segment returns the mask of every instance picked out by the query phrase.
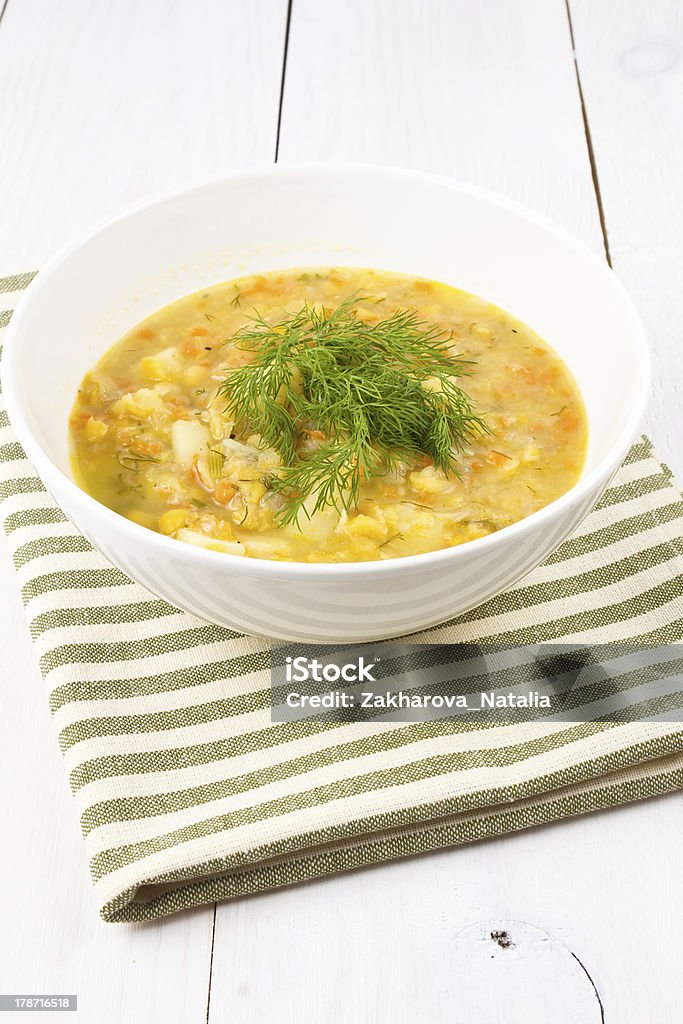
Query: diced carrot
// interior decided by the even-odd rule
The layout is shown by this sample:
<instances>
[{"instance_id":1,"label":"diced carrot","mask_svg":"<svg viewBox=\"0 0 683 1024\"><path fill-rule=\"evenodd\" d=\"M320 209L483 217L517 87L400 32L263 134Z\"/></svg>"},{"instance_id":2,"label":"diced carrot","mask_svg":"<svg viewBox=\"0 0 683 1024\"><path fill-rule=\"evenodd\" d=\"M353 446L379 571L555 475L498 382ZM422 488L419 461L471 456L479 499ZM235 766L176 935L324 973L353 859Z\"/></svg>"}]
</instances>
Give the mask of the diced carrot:
<instances>
[{"instance_id":1,"label":"diced carrot","mask_svg":"<svg viewBox=\"0 0 683 1024\"><path fill-rule=\"evenodd\" d=\"M168 405L172 407L174 414L184 414L187 409L185 402L176 395L169 395L166 399Z\"/></svg>"},{"instance_id":2,"label":"diced carrot","mask_svg":"<svg viewBox=\"0 0 683 1024\"><path fill-rule=\"evenodd\" d=\"M149 340L155 337L155 331L150 328L141 328L137 333L138 338Z\"/></svg>"},{"instance_id":3,"label":"diced carrot","mask_svg":"<svg viewBox=\"0 0 683 1024\"><path fill-rule=\"evenodd\" d=\"M509 457L495 450L491 450L486 457L486 461L492 465L499 467L510 461Z\"/></svg>"},{"instance_id":4,"label":"diced carrot","mask_svg":"<svg viewBox=\"0 0 683 1024\"><path fill-rule=\"evenodd\" d=\"M153 455L158 453L161 449L160 443L154 440L138 439L135 445L136 450L144 454L149 454Z\"/></svg>"},{"instance_id":5,"label":"diced carrot","mask_svg":"<svg viewBox=\"0 0 683 1024\"><path fill-rule=\"evenodd\" d=\"M577 430L580 425L580 419L575 410L569 409L563 410L562 414L558 417L559 423L563 431L567 433Z\"/></svg>"},{"instance_id":6,"label":"diced carrot","mask_svg":"<svg viewBox=\"0 0 683 1024\"><path fill-rule=\"evenodd\" d=\"M222 479L216 482L214 489L214 498L217 503L225 505L232 499L237 492L237 488L226 479Z\"/></svg>"},{"instance_id":7,"label":"diced carrot","mask_svg":"<svg viewBox=\"0 0 683 1024\"><path fill-rule=\"evenodd\" d=\"M201 326L196 326L192 328L190 333L194 336L199 337L205 336L209 333L208 329Z\"/></svg>"}]
</instances>

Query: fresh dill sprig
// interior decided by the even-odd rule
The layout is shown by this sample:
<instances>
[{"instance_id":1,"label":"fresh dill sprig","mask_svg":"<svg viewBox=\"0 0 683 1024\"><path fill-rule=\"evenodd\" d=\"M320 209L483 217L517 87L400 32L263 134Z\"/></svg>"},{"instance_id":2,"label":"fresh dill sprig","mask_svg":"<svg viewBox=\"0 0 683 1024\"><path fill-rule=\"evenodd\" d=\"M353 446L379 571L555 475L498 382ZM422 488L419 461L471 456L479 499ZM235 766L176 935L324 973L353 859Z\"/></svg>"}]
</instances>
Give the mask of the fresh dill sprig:
<instances>
[{"instance_id":1,"label":"fresh dill sprig","mask_svg":"<svg viewBox=\"0 0 683 1024\"><path fill-rule=\"evenodd\" d=\"M419 319L416 311L400 310L383 320L366 324L356 310L364 298L354 293L333 310L310 304L272 324L257 312L230 340L238 347L253 354L253 361L229 371L219 391L226 398L226 413L233 417L240 432L258 432L264 445L278 451L284 464L270 483L285 499L278 516L281 523L295 523L302 508L307 516L327 506L346 509L356 506L362 481L391 471L399 462L426 455L444 472L457 472L456 458L463 445L488 428L474 412L469 396L457 385L457 377L470 372L470 363L451 352L452 335ZM312 451L299 445L313 426L324 438Z\"/></svg>"}]
</instances>

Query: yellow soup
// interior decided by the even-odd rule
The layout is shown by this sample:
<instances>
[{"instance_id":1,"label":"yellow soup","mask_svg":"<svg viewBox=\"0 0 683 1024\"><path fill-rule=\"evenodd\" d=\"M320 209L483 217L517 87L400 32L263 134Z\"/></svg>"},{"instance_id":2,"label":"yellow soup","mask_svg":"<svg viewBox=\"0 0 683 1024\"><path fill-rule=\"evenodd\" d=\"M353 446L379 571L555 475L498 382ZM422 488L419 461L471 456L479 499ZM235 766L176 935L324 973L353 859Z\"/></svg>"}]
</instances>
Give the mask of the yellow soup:
<instances>
[{"instance_id":1,"label":"yellow soup","mask_svg":"<svg viewBox=\"0 0 683 1024\"><path fill-rule=\"evenodd\" d=\"M437 282L370 270L326 269L278 271L223 283L179 300L148 317L114 345L82 381L70 420L73 463L78 483L97 500L135 522L186 543L248 557L309 562L341 562L397 558L457 545L496 531L531 514L567 491L578 480L585 456L587 433L585 410L574 380L556 353L524 324L482 299ZM271 367L284 366L268 403L258 384L270 385L275 377L247 377L263 362L259 338L270 340ZM326 361L328 343L336 345L333 365ZM286 361L278 345L280 337L290 346ZM386 351L386 377L376 355ZM430 359L438 362L437 374L429 376ZM359 354L367 344L367 369Z\"/></svg>"}]
</instances>

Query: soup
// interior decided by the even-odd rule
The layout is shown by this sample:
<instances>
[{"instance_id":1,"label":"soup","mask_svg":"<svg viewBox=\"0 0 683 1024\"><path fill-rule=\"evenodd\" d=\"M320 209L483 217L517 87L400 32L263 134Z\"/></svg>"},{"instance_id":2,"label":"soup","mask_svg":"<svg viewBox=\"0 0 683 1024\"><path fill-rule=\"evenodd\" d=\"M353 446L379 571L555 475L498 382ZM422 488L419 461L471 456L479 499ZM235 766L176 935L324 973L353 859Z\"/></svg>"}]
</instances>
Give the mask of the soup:
<instances>
[{"instance_id":1,"label":"soup","mask_svg":"<svg viewBox=\"0 0 683 1024\"><path fill-rule=\"evenodd\" d=\"M491 534L533 513L571 488L581 473L587 442L586 414L576 384L558 355L526 325L482 299L438 282L371 270L315 268L272 272L222 283L175 301L133 328L105 354L81 382L70 419L72 459L76 481L97 500L136 523L188 544L245 557L308 562L340 562L392 559L458 545Z\"/></svg>"}]
</instances>

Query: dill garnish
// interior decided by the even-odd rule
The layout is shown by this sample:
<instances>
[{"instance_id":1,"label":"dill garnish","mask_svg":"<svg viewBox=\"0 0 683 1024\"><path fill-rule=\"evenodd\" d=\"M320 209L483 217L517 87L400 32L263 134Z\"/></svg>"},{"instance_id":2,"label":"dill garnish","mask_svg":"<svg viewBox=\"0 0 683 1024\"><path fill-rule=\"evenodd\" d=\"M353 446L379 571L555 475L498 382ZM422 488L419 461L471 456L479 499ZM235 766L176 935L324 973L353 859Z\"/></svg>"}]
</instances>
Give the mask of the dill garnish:
<instances>
[{"instance_id":1,"label":"dill garnish","mask_svg":"<svg viewBox=\"0 0 683 1024\"><path fill-rule=\"evenodd\" d=\"M402 500L400 504L408 504L415 507L424 509L430 512L433 512L433 507L428 505L408 500Z\"/></svg>"},{"instance_id":2,"label":"dill garnish","mask_svg":"<svg viewBox=\"0 0 683 1024\"><path fill-rule=\"evenodd\" d=\"M131 472L140 472L142 468L142 463L155 463L160 461L149 454L138 451L132 448L121 448L116 454L117 461L122 468Z\"/></svg>"},{"instance_id":3,"label":"dill garnish","mask_svg":"<svg viewBox=\"0 0 683 1024\"><path fill-rule=\"evenodd\" d=\"M123 473L119 473L117 476L118 481L117 494L121 495L128 492L131 492L142 495L143 489L141 484L130 484L125 481Z\"/></svg>"},{"instance_id":4,"label":"dill garnish","mask_svg":"<svg viewBox=\"0 0 683 1024\"><path fill-rule=\"evenodd\" d=\"M397 533L390 537L385 541L379 545L380 550L386 546L396 540L404 540L405 538L401 532L397 532Z\"/></svg>"},{"instance_id":5,"label":"dill garnish","mask_svg":"<svg viewBox=\"0 0 683 1024\"><path fill-rule=\"evenodd\" d=\"M278 516L280 523L295 523L302 508L307 516L329 505L344 510L357 505L361 481L390 472L399 462L427 455L438 469L457 474L456 455L466 443L487 430L484 421L474 413L470 397L458 386L457 377L469 372L471 363L451 353L452 336L437 327L421 321L415 311L401 310L382 320L366 324L354 308L364 298L354 293L333 310L308 304L274 324L258 313L230 339L238 347L253 354L252 362L229 371L218 392L226 398L226 411L244 431L258 432L264 446L277 450L284 464L270 486L286 498ZM299 443L312 427L322 434L320 442L311 450L299 453Z\"/></svg>"}]
</instances>

